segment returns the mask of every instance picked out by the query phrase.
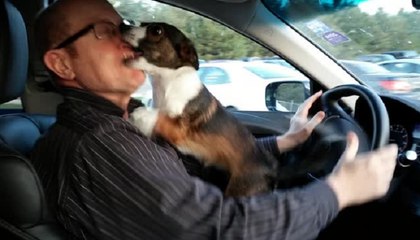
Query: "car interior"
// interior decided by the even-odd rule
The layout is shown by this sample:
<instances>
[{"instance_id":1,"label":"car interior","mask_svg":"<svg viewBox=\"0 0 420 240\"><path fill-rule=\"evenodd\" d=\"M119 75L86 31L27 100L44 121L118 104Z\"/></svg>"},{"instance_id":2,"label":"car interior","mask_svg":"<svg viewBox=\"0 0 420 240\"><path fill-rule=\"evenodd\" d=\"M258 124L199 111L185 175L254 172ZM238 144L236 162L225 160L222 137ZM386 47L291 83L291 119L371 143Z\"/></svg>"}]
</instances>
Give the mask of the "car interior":
<instances>
[{"instance_id":1,"label":"car interior","mask_svg":"<svg viewBox=\"0 0 420 240\"><path fill-rule=\"evenodd\" d=\"M334 131L339 131L342 137L343 129L357 131L361 139L361 152L374 149L387 143L400 140L400 136L395 135L401 125L410 131L409 141L410 149L420 153L420 105L397 96L374 94L350 73L329 56L316 47L303 40L299 33L285 23L280 28L261 27L264 23L269 23L273 18L260 0L162 0L161 2L194 12L222 23L247 37L260 36L255 40L270 46L272 51L280 55L310 78L320 80L311 82L311 93L321 90L325 92L321 101L314 107L314 111L324 108L329 116L340 116L339 119L331 117L324 123L326 127L315 136L290 155L294 159L304 159L297 164L304 164L312 158L324 158L328 167L317 168L311 172L322 177L333 169L335 161L332 165L330 158L336 159L343 148L342 142L334 142L331 136L336 136ZM52 0L0 0L0 105L5 105L18 99L22 102L22 108L0 108L0 239L66 239L66 232L51 213L38 176L29 159L29 155L35 143L55 121L55 108L62 98L51 90L44 84L49 77L35 53L31 34L34 16ZM399 161L389 193L385 198L360 206L352 207L341 212L336 220L319 235L318 239L339 239L345 236L351 239L375 239L379 236L395 236L395 239L418 239L420 223L420 166L416 155L414 160L401 150ZM232 113L257 137L284 133L287 129L292 112L270 112L236 111ZM283 187L291 187L307 183L308 179L304 173L291 180ZM282 84L270 84L266 93L272 92ZM228 8L241 13L234 16ZM314 152L306 150L316 144ZM274 109L269 107L269 97L267 94L267 108ZM276 44L280 38L282 44ZM359 98L350 98L355 95Z\"/></svg>"}]
</instances>

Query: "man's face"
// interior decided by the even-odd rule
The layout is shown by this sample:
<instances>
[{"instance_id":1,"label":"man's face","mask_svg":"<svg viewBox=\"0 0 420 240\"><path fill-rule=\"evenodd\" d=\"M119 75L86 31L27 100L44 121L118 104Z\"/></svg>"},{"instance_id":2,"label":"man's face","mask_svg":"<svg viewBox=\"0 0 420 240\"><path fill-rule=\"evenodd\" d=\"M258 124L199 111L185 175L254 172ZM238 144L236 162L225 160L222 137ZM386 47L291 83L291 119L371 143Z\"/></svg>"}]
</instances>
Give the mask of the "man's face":
<instances>
[{"instance_id":1,"label":"man's face","mask_svg":"<svg viewBox=\"0 0 420 240\"><path fill-rule=\"evenodd\" d=\"M121 22L121 18L113 8L106 1L96 0L71 0L75 2L70 5L68 11L69 21L70 25L69 30L70 36L78 32L82 29L91 24L102 22L107 22L112 23L117 27L116 35L108 38L98 39L94 30L91 30L73 42L71 43L77 54L74 56L69 55L72 68L75 77L72 79L77 86L85 89L112 100L129 96L144 82L145 78L144 72L127 67L123 61L134 53L127 43L123 41L119 32L118 27ZM66 36L63 39L70 37Z\"/></svg>"}]
</instances>

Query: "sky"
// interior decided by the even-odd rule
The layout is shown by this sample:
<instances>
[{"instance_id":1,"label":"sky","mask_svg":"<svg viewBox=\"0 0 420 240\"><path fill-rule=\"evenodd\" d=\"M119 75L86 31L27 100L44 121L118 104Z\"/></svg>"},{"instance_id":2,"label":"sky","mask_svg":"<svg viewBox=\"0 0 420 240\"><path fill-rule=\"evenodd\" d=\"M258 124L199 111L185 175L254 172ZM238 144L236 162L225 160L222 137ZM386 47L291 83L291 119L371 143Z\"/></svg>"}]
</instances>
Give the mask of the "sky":
<instances>
[{"instance_id":1,"label":"sky","mask_svg":"<svg viewBox=\"0 0 420 240\"><path fill-rule=\"evenodd\" d=\"M365 2L360 4L359 7L364 11L368 13L373 14L378 10L378 7L383 7L384 11L391 14L395 14L399 12L401 8L405 10L403 11L411 11L415 10L411 4L411 0L369 0Z\"/></svg>"}]
</instances>

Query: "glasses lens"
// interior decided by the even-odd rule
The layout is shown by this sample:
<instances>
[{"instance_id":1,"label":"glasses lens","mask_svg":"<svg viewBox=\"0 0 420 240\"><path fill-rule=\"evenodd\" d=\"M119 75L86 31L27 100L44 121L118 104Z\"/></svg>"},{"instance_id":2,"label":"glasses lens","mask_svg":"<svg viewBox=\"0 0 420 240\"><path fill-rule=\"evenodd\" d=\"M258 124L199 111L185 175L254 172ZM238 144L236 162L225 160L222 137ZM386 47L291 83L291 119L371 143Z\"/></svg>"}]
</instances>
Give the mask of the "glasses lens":
<instances>
[{"instance_id":1,"label":"glasses lens","mask_svg":"<svg viewBox=\"0 0 420 240\"><path fill-rule=\"evenodd\" d=\"M94 30L95 34L98 39L107 39L115 37L118 33L118 31L117 26L111 23L98 23L94 25Z\"/></svg>"}]
</instances>

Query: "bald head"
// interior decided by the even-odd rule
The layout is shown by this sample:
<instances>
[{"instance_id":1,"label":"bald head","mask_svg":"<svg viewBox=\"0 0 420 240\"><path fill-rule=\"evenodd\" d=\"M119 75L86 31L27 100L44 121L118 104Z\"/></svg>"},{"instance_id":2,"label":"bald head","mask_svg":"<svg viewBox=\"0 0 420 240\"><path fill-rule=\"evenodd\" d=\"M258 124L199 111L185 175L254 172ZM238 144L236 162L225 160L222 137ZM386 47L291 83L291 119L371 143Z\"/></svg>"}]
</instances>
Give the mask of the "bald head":
<instances>
[{"instance_id":1,"label":"bald head","mask_svg":"<svg viewBox=\"0 0 420 240\"><path fill-rule=\"evenodd\" d=\"M108 20L104 17L110 17L112 18L119 17L117 13L109 2L105 0L58 0L38 15L35 26L35 36L40 56L42 56L49 50L55 47L60 43L81 29L92 23L103 20Z\"/></svg>"}]
</instances>

